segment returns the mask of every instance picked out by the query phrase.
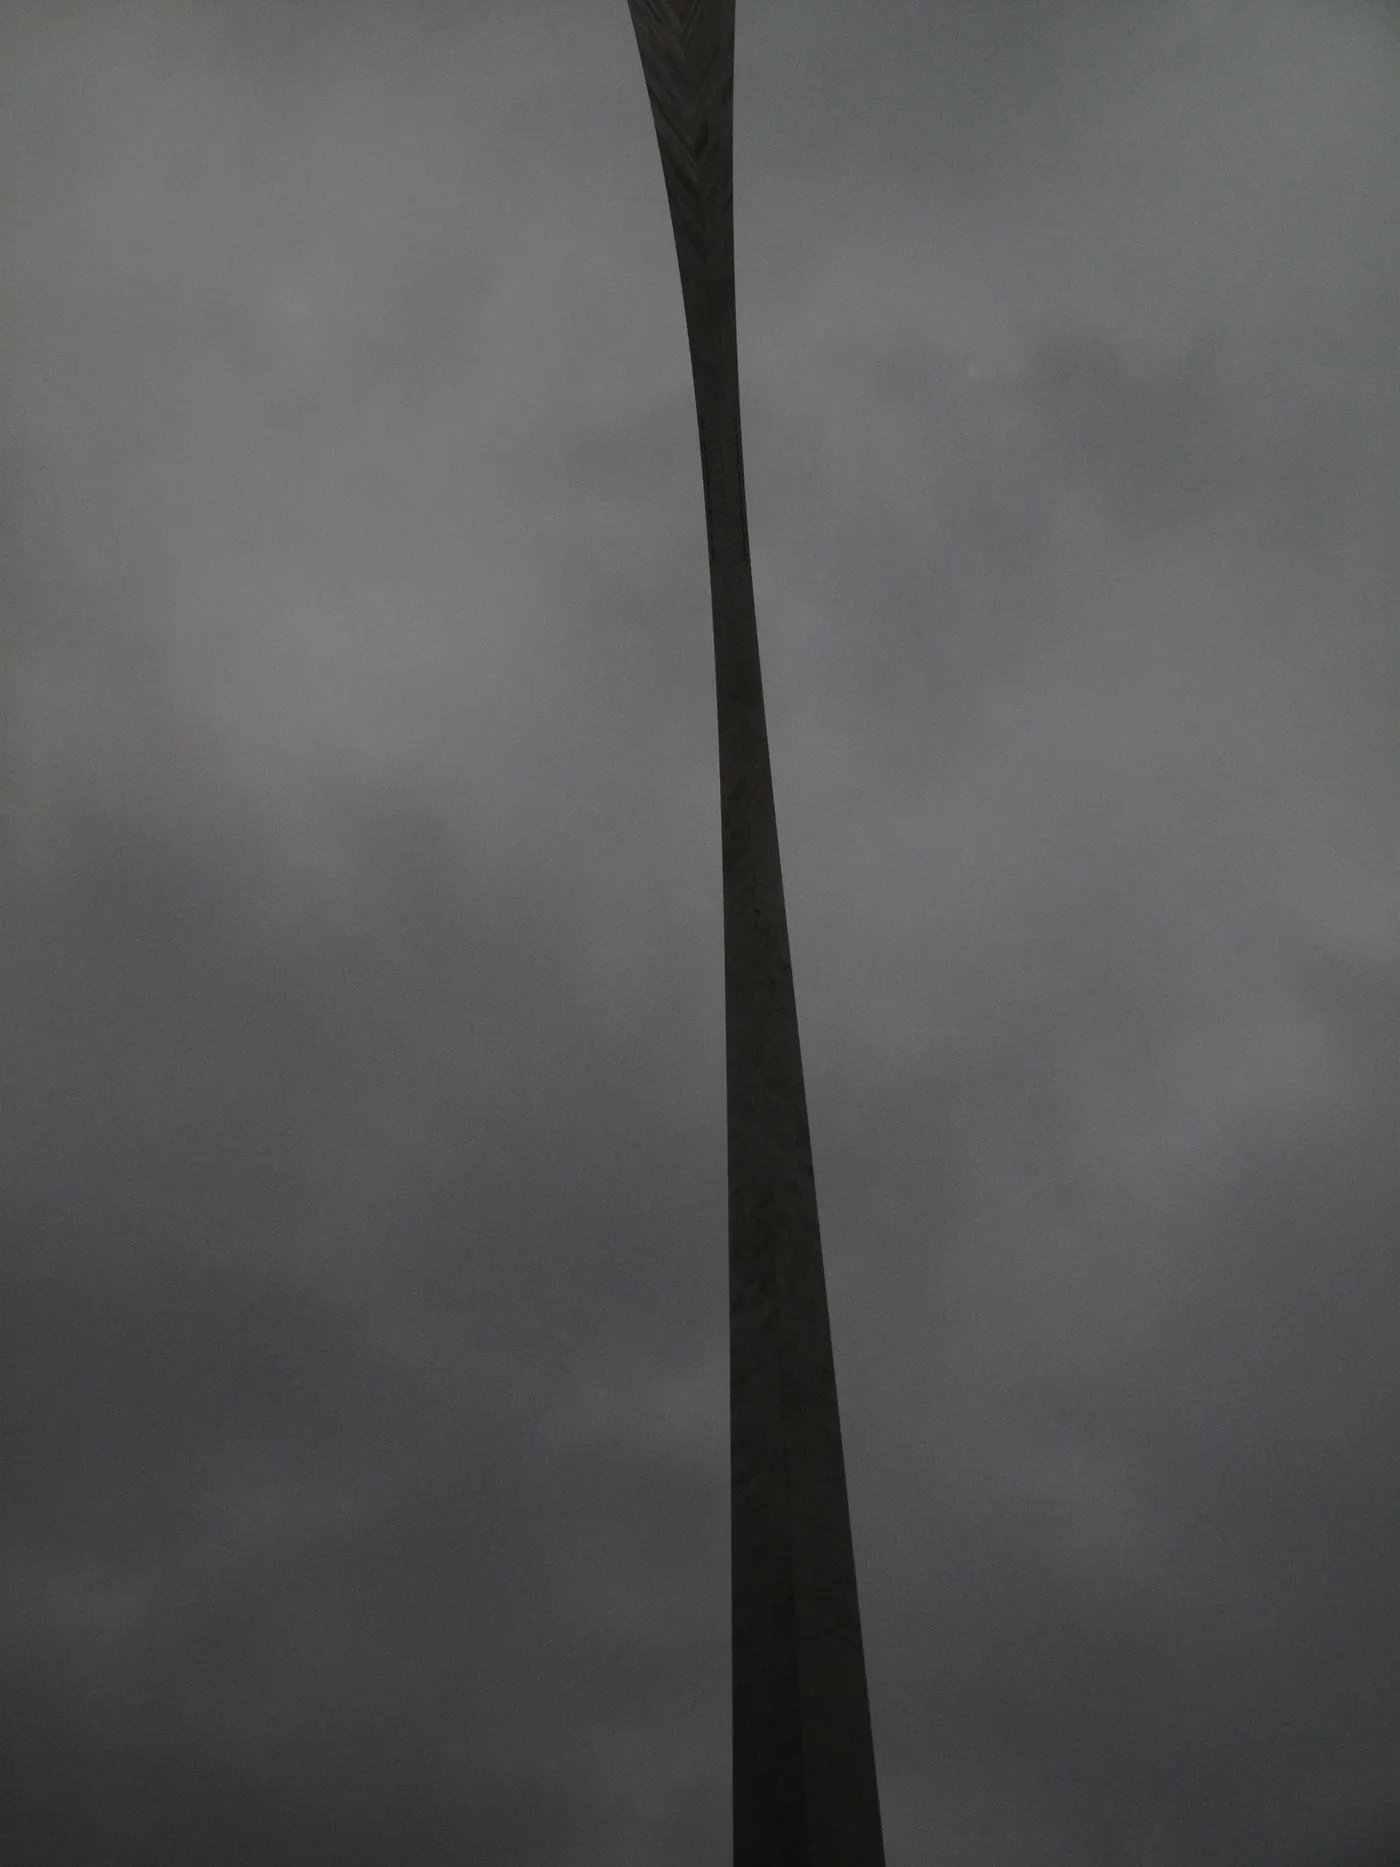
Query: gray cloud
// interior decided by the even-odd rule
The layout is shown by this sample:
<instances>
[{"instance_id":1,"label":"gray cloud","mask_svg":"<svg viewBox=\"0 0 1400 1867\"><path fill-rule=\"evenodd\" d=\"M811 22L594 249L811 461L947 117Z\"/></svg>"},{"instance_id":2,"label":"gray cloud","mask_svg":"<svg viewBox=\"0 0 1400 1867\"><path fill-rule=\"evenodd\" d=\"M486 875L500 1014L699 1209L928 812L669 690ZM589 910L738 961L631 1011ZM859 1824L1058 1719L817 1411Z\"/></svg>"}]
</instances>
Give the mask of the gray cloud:
<instances>
[{"instance_id":1,"label":"gray cloud","mask_svg":"<svg viewBox=\"0 0 1400 1867\"><path fill-rule=\"evenodd\" d=\"M0 48L0 586L6 745L0 1176L4 1183L0 1660L10 1854L38 1863L261 1859L715 1860L728 1839L722 1023L712 677L693 410L664 197L625 9L366 5L12 9ZM1400 249L1385 187L1399 154L1393 23L1379 7L1096 5L741 12L737 112L741 347L756 576L891 1860L1382 1866L1400 1829L1393 1496L1398 938L1393 343Z\"/></svg>"}]
</instances>

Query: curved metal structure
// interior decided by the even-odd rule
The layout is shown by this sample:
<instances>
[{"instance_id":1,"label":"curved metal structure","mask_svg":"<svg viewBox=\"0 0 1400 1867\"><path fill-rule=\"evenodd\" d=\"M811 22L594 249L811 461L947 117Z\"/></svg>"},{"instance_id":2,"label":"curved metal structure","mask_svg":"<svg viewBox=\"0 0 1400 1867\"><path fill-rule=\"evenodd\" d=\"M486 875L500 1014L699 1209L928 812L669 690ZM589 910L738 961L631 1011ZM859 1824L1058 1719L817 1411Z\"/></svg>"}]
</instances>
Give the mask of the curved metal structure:
<instances>
[{"instance_id":1,"label":"curved metal structure","mask_svg":"<svg viewBox=\"0 0 1400 1867\"><path fill-rule=\"evenodd\" d=\"M882 1867L884 1855L838 1407L763 699L746 516L738 385L732 196L733 0L629 0L659 144L680 268L699 427L713 612L721 795L728 1110L734 1867Z\"/></svg>"}]
</instances>

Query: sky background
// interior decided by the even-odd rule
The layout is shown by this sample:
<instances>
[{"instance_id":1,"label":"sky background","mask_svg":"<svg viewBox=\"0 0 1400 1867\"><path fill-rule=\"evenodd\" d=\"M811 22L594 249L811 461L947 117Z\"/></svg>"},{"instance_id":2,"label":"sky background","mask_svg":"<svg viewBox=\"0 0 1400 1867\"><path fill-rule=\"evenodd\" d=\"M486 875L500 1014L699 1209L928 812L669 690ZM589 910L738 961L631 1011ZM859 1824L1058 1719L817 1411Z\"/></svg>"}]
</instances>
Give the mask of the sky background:
<instances>
[{"instance_id":1,"label":"sky background","mask_svg":"<svg viewBox=\"0 0 1400 1867\"><path fill-rule=\"evenodd\" d=\"M711 1867L729 1850L725 1174L718 795L703 510L682 307L657 151L625 0L12 2L0 10L0 603L4 810L0 902L0 1820L22 1867L212 1863ZM735 104L738 309L754 568L890 1867L1371 1867L1400 1845L1400 1163L1400 529L1400 23L1385 5L1101 0L740 0Z\"/></svg>"}]
</instances>

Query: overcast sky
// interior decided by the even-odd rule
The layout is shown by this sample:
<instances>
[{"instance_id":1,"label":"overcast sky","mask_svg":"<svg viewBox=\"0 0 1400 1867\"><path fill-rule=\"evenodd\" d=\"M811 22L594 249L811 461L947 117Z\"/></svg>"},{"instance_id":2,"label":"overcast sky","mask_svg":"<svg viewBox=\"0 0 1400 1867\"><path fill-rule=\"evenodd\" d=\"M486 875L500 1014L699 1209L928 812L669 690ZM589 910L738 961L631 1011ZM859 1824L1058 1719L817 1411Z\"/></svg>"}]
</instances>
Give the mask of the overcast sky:
<instances>
[{"instance_id":1,"label":"overcast sky","mask_svg":"<svg viewBox=\"0 0 1400 1867\"><path fill-rule=\"evenodd\" d=\"M703 504L679 285L655 140L625 0L10 2L0 24L0 562L5 802L0 972L0 1807L17 1867L183 1867L203 1863L714 1867L729 1850L725 1163L718 796ZM1345 0L739 0L736 108L737 299L755 576L890 1867L1288 1867L1378 1859L1400 1836L1400 1163L1400 529L1400 28L1388 7Z\"/></svg>"}]
</instances>

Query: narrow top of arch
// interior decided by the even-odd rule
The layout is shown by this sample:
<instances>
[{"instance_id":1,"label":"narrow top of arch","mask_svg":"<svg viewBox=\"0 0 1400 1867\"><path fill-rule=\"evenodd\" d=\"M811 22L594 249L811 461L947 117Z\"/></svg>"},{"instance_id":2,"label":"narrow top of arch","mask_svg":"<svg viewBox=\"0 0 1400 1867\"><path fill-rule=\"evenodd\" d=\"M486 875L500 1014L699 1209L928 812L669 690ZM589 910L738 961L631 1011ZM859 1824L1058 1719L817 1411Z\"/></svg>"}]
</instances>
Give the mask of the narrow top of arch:
<instances>
[{"instance_id":1,"label":"narrow top of arch","mask_svg":"<svg viewBox=\"0 0 1400 1867\"><path fill-rule=\"evenodd\" d=\"M664 159L692 167L723 134L726 143L732 123L732 101L735 0L628 0Z\"/></svg>"}]
</instances>

